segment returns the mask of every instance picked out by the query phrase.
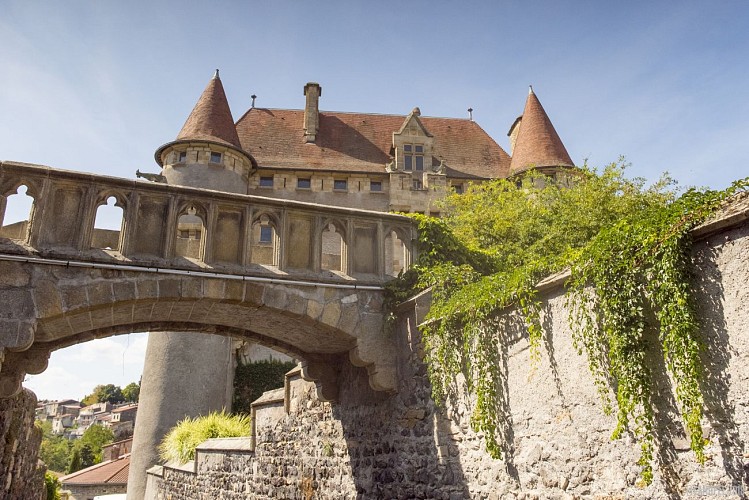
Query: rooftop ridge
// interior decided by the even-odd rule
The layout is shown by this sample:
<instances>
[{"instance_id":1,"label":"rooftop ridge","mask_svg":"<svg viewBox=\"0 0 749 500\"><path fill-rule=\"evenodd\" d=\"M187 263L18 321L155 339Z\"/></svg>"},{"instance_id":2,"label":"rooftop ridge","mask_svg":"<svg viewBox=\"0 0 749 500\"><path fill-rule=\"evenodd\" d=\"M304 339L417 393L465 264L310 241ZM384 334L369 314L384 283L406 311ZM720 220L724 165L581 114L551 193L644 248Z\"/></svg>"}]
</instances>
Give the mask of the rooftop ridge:
<instances>
[{"instance_id":1,"label":"rooftop ridge","mask_svg":"<svg viewBox=\"0 0 749 500\"><path fill-rule=\"evenodd\" d=\"M382 113L347 111L323 110L322 109L318 112L321 114L325 113L349 115L364 115L390 117L407 117L411 112L402 114L390 113ZM290 108L253 107L247 110L240 119L252 110L267 111L293 111L304 112L304 109ZM434 119L452 120L477 123L476 120L471 120L468 118L438 116L420 115L419 118Z\"/></svg>"}]
</instances>

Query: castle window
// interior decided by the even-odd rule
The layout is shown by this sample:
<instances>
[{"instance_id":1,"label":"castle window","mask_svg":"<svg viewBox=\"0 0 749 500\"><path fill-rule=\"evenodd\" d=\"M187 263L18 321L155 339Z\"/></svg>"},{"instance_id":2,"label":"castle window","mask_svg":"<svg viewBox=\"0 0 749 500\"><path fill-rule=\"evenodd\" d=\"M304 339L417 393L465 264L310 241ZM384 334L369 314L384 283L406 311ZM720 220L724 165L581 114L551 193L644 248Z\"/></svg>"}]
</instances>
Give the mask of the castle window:
<instances>
[{"instance_id":1,"label":"castle window","mask_svg":"<svg viewBox=\"0 0 749 500\"><path fill-rule=\"evenodd\" d=\"M375 192L381 192L382 190L382 182L380 181L371 181L370 184L370 191Z\"/></svg>"},{"instance_id":2,"label":"castle window","mask_svg":"<svg viewBox=\"0 0 749 500\"><path fill-rule=\"evenodd\" d=\"M259 186L262 187L268 187L272 188L274 185L274 178L270 176L261 176L259 182Z\"/></svg>"},{"instance_id":3,"label":"castle window","mask_svg":"<svg viewBox=\"0 0 749 500\"><path fill-rule=\"evenodd\" d=\"M343 191L347 190L347 180L343 180L335 179L333 189L335 190L339 190Z\"/></svg>"},{"instance_id":4,"label":"castle window","mask_svg":"<svg viewBox=\"0 0 749 500\"><path fill-rule=\"evenodd\" d=\"M178 158L178 162L182 163L186 161L187 153L186 151L181 151L183 152L179 152Z\"/></svg>"},{"instance_id":5,"label":"castle window","mask_svg":"<svg viewBox=\"0 0 749 500\"><path fill-rule=\"evenodd\" d=\"M420 145L405 144L403 147L404 155L404 171L411 171L415 169L417 171L423 171L424 167L424 147Z\"/></svg>"},{"instance_id":6,"label":"castle window","mask_svg":"<svg viewBox=\"0 0 749 500\"><path fill-rule=\"evenodd\" d=\"M221 163L222 156L221 153L214 152L210 152L210 162L213 163Z\"/></svg>"},{"instance_id":7,"label":"castle window","mask_svg":"<svg viewBox=\"0 0 749 500\"><path fill-rule=\"evenodd\" d=\"M297 181L297 188L300 189L311 189L311 179L309 178L298 178Z\"/></svg>"},{"instance_id":8,"label":"castle window","mask_svg":"<svg viewBox=\"0 0 749 500\"><path fill-rule=\"evenodd\" d=\"M415 190L419 190L423 189L423 185L421 180L419 179L413 179L412 182L412 189Z\"/></svg>"},{"instance_id":9,"label":"castle window","mask_svg":"<svg viewBox=\"0 0 749 500\"><path fill-rule=\"evenodd\" d=\"M463 194L464 191L463 186L462 184L453 184L452 187L455 193L458 194Z\"/></svg>"}]
</instances>

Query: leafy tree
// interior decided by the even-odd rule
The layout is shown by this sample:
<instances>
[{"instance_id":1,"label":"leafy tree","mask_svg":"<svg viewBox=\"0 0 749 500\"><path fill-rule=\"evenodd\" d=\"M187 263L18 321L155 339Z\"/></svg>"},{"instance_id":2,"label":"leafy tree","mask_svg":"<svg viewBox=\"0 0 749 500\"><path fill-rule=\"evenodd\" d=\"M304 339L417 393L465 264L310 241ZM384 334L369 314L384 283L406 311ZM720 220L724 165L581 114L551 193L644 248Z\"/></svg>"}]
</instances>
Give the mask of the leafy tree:
<instances>
[{"instance_id":1,"label":"leafy tree","mask_svg":"<svg viewBox=\"0 0 749 500\"><path fill-rule=\"evenodd\" d=\"M106 402L113 403L111 404L121 403L125 401L121 388L112 384L108 384L104 385L96 385L91 394L82 399L83 405L89 405L97 403Z\"/></svg>"},{"instance_id":2,"label":"leafy tree","mask_svg":"<svg viewBox=\"0 0 749 500\"><path fill-rule=\"evenodd\" d=\"M83 463L90 462L87 466L101 462L102 458L102 447L114 441L114 435L111 429L106 428L100 425L91 425L83 434L80 439L75 442L75 446L80 450Z\"/></svg>"},{"instance_id":3,"label":"leafy tree","mask_svg":"<svg viewBox=\"0 0 749 500\"><path fill-rule=\"evenodd\" d=\"M132 382L126 386L122 390L122 394L126 402L137 402L139 398L140 385L134 382Z\"/></svg>"},{"instance_id":4,"label":"leafy tree","mask_svg":"<svg viewBox=\"0 0 749 500\"><path fill-rule=\"evenodd\" d=\"M484 433L487 449L496 458L503 452L504 434L509 423L501 408L505 398L502 365L497 353L509 321L508 311L518 310L527 328L532 362L537 362L541 343L540 308L535 286L541 278L569 268L568 294L575 345L586 354L603 398L605 412L616 404L618 423L614 438L629 430L640 443L644 483L652 480L655 415L651 395L657 390L647 360L646 311L653 311L666 366L675 381L677 398L697 459L704 460L701 426L702 405L699 358L700 346L689 285L689 231L717 209L726 198L749 188L749 177L720 192L691 190L679 196L673 181L666 176L649 188L642 179L626 180L622 162L607 166L600 174L585 167L561 183L530 174L517 185L504 179L470 187L466 194L448 197L443 210L445 221L414 215L419 227L419 258L413 269L389 286L393 302L426 287L432 287L433 302L423 330L427 366L436 402L442 402L456 394L460 374L476 402L471 420L473 428Z\"/></svg>"},{"instance_id":5,"label":"leafy tree","mask_svg":"<svg viewBox=\"0 0 749 500\"><path fill-rule=\"evenodd\" d=\"M51 470L58 472L65 472L68 468L70 462L71 446L71 442L63 437L52 434L52 423L48 421L41 422L37 421L37 425L43 430L43 436L39 454L40 458L47 466Z\"/></svg>"},{"instance_id":6,"label":"leafy tree","mask_svg":"<svg viewBox=\"0 0 749 500\"><path fill-rule=\"evenodd\" d=\"M68 474L75 472L84 468L82 461L80 449L78 447L74 447L71 455L69 464L65 472Z\"/></svg>"}]
</instances>

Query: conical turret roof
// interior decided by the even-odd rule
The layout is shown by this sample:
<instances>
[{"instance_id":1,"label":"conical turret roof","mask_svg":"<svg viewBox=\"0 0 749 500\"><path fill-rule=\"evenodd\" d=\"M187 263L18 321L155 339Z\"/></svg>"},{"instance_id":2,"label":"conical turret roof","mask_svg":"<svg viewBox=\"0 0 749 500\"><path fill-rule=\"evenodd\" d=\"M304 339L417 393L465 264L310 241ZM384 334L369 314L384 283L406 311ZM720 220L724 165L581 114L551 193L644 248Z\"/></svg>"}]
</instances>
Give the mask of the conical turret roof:
<instances>
[{"instance_id":1,"label":"conical turret roof","mask_svg":"<svg viewBox=\"0 0 749 500\"><path fill-rule=\"evenodd\" d=\"M203 92L178 135L176 140L205 140L229 145L241 150L241 146L234 122L222 83L217 71Z\"/></svg>"},{"instance_id":2,"label":"conical turret roof","mask_svg":"<svg viewBox=\"0 0 749 500\"><path fill-rule=\"evenodd\" d=\"M528 95L511 161L510 172L512 174L534 167L575 166L544 109L531 87Z\"/></svg>"}]
</instances>

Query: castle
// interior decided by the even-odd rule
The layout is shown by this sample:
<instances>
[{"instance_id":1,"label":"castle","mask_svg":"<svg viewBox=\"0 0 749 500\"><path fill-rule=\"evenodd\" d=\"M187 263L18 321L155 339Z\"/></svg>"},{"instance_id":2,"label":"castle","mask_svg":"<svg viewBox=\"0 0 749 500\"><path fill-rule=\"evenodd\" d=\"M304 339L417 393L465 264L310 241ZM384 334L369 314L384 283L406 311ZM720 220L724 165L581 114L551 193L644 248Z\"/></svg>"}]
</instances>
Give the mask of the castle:
<instances>
[{"instance_id":1,"label":"castle","mask_svg":"<svg viewBox=\"0 0 749 500\"><path fill-rule=\"evenodd\" d=\"M514 176L533 168L553 177L575 166L531 87L523 113L510 127L511 156L472 119L422 117L419 107L404 115L320 111L322 88L317 82L304 85L304 110L266 109L253 106L235 123L217 69L175 140L160 146L154 155L162 173L143 175L157 182L328 205L383 211L414 212L439 216L438 201L451 191L462 193L470 183ZM150 334L140 399L142 411L136 424L128 492L129 498L140 499L145 491L145 471L158 460L155 446L177 420L230 406L235 353L231 339L184 331L177 337L164 332ZM302 227L300 231L322 230L321 270L349 274L343 267L350 261L361 271L376 273L370 258L343 258L346 250L341 234L365 238L374 236L357 233L363 229L340 227L332 222L321 228ZM279 268L280 220L265 215L251 226L251 263ZM200 260L207 244L201 237L209 214L188 206L180 213L176 253ZM393 234L386 247L385 273L394 276L410 262L397 235ZM235 241L212 247L213 257L220 259L224 252L236 254Z\"/></svg>"}]
</instances>

